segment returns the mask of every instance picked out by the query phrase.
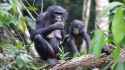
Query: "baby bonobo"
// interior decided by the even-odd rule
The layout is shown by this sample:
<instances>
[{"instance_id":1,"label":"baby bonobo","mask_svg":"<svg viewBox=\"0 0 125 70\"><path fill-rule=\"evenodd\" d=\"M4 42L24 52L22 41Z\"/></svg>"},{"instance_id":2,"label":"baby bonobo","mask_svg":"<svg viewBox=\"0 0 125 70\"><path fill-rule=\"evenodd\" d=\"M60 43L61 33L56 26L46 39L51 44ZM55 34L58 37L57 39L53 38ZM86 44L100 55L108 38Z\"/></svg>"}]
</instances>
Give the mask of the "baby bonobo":
<instances>
[{"instance_id":1,"label":"baby bonobo","mask_svg":"<svg viewBox=\"0 0 125 70\"><path fill-rule=\"evenodd\" d=\"M68 48L70 49L68 50L72 51L70 52L74 54L78 54L82 51L79 51L83 49L86 54L88 51L89 46L90 48L90 37L86 31L85 32L84 26L84 22L79 20L73 20L69 28L69 34L68 32L69 36L66 38L66 42L64 43L68 44L64 47ZM86 44L86 46L83 46L84 40Z\"/></svg>"}]
</instances>

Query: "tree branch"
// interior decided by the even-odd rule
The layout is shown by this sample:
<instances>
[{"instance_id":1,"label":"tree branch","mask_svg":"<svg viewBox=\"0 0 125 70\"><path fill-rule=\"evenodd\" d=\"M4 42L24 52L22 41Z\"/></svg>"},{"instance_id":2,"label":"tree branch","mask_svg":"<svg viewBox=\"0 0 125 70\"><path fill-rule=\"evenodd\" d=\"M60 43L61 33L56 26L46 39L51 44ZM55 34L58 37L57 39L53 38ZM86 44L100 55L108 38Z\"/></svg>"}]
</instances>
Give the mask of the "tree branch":
<instances>
[{"instance_id":1,"label":"tree branch","mask_svg":"<svg viewBox=\"0 0 125 70\"><path fill-rule=\"evenodd\" d=\"M99 67L110 62L111 61L109 57L105 57L97 58L93 55L86 55L72 59L69 61L59 64L58 64L51 69L52 70L75 70L79 67L91 68L98 67Z\"/></svg>"}]
</instances>

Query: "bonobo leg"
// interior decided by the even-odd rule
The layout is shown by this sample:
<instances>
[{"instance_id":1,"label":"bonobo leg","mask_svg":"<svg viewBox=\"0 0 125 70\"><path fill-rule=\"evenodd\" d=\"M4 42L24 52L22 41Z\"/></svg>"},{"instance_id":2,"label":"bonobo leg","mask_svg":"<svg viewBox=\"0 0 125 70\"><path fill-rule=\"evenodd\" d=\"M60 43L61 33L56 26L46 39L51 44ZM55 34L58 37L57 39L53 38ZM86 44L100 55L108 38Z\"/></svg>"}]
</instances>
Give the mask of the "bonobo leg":
<instances>
[{"instance_id":1,"label":"bonobo leg","mask_svg":"<svg viewBox=\"0 0 125 70\"><path fill-rule=\"evenodd\" d=\"M58 53L59 51L60 42L59 44L60 41L55 38L51 38L49 41L52 46L53 50L54 48L55 53Z\"/></svg>"},{"instance_id":2,"label":"bonobo leg","mask_svg":"<svg viewBox=\"0 0 125 70\"><path fill-rule=\"evenodd\" d=\"M58 54L60 50L59 51L60 45L60 40L59 40L56 38L51 38L49 41L49 42L52 46L52 47L54 50L56 54L57 59L61 59L60 58L58 55Z\"/></svg>"},{"instance_id":3,"label":"bonobo leg","mask_svg":"<svg viewBox=\"0 0 125 70\"><path fill-rule=\"evenodd\" d=\"M83 42L84 42L85 40L86 45L85 46L87 47L82 46L83 50L85 47L86 49L85 53L89 53L89 49L91 45L90 44L90 40L91 42L89 34L83 29L81 29L81 32L80 32L82 36ZM85 43L81 43L83 44Z\"/></svg>"},{"instance_id":4,"label":"bonobo leg","mask_svg":"<svg viewBox=\"0 0 125 70\"><path fill-rule=\"evenodd\" d=\"M34 39L35 45L37 47L35 47L38 53L41 57L42 59L48 61L49 64L54 65L57 63L56 55L54 50L51 45L46 41L48 40L45 40L40 34L36 34L38 35L35 35Z\"/></svg>"}]
</instances>

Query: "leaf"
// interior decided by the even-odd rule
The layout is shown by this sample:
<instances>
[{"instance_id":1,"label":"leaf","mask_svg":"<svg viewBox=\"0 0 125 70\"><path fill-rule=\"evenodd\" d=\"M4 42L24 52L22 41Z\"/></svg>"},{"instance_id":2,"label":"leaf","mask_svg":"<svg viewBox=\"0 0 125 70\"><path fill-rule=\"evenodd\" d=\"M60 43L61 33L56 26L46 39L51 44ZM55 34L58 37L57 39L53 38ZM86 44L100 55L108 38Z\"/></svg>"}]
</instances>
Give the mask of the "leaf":
<instances>
[{"instance_id":1,"label":"leaf","mask_svg":"<svg viewBox=\"0 0 125 70\"><path fill-rule=\"evenodd\" d=\"M19 30L24 33L27 31L28 31L26 23L26 18L24 17L20 17L18 27Z\"/></svg>"},{"instance_id":2,"label":"leaf","mask_svg":"<svg viewBox=\"0 0 125 70\"><path fill-rule=\"evenodd\" d=\"M120 47L118 46L113 50L112 55L112 56L115 62L118 62L120 58Z\"/></svg>"},{"instance_id":3,"label":"leaf","mask_svg":"<svg viewBox=\"0 0 125 70\"><path fill-rule=\"evenodd\" d=\"M16 20L17 21L16 17L11 15L8 11L0 10L0 26L10 25L9 24L11 23L16 24Z\"/></svg>"},{"instance_id":4,"label":"leaf","mask_svg":"<svg viewBox=\"0 0 125 70\"><path fill-rule=\"evenodd\" d=\"M26 67L27 67L28 63L30 63L32 61L32 57L26 54L21 54L17 56L16 60L16 64L17 64L19 68Z\"/></svg>"},{"instance_id":5,"label":"leaf","mask_svg":"<svg viewBox=\"0 0 125 70\"><path fill-rule=\"evenodd\" d=\"M124 13L124 9L122 7L118 7L120 8L117 8L116 13L114 16L112 23L112 27L111 27L113 35L114 40L116 44L120 44L125 35L125 26Z\"/></svg>"},{"instance_id":6,"label":"leaf","mask_svg":"<svg viewBox=\"0 0 125 70\"><path fill-rule=\"evenodd\" d=\"M22 61L21 56L17 56L16 59L16 63L19 68L22 68L24 66L24 62Z\"/></svg>"},{"instance_id":7,"label":"leaf","mask_svg":"<svg viewBox=\"0 0 125 70\"><path fill-rule=\"evenodd\" d=\"M17 40L16 41L16 48L20 48L19 49L23 47L23 45L21 41Z\"/></svg>"},{"instance_id":8,"label":"leaf","mask_svg":"<svg viewBox=\"0 0 125 70\"><path fill-rule=\"evenodd\" d=\"M123 6L124 4L120 2L116 1L109 3L104 10L104 13L106 13L106 15L110 15L113 13L116 13L116 10L115 9L120 6ZM110 16L110 17L111 17L112 16Z\"/></svg>"},{"instance_id":9,"label":"leaf","mask_svg":"<svg viewBox=\"0 0 125 70\"><path fill-rule=\"evenodd\" d=\"M10 11L9 10L11 9L11 5L8 3L1 3L0 6L0 10Z\"/></svg>"},{"instance_id":10,"label":"leaf","mask_svg":"<svg viewBox=\"0 0 125 70\"><path fill-rule=\"evenodd\" d=\"M21 0L9 0L9 2L11 5L12 6L11 11L14 15L22 15L22 11L21 13L22 7L24 5L21 5Z\"/></svg>"},{"instance_id":11,"label":"leaf","mask_svg":"<svg viewBox=\"0 0 125 70\"><path fill-rule=\"evenodd\" d=\"M0 23L2 26L5 22L6 23L10 22L10 18L9 17L8 18L9 14L7 11L0 10Z\"/></svg>"},{"instance_id":12,"label":"leaf","mask_svg":"<svg viewBox=\"0 0 125 70\"><path fill-rule=\"evenodd\" d=\"M26 54L20 54L20 56L23 62L26 63L27 63L31 62L32 58L32 57Z\"/></svg>"},{"instance_id":13,"label":"leaf","mask_svg":"<svg viewBox=\"0 0 125 70\"><path fill-rule=\"evenodd\" d=\"M118 6L122 6L123 4L123 3L116 1L109 3L108 6L107 6L109 10L110 10Z\"/></svg>"},{"instance_id":14,"label":"leaf","mask_svg":"<svg viewBox=\"0 0 125 70\"><path fill-rule=\"evenodd\" d=\"M121 63L119 62L116 66L114 70L125 70L125 63Z\"/></svg>"},{"instance_id":15,"label":"leaf","mask_svg":"<svg viewBox=\"0 0 125 70\"><path fill-rule=\"evenodd\" d=\"M95 54L98 58L101 53L101 49L104 47L105 43L105 40L104 33L99 30L98 29L95 33L94 37L92 41L92 49L91 49L93 54Z\"/></svg>"},{"instance_id":16,"label":"leaf","mask_svg":"<svg viewBox=\"0 0 125 70\"><path fill-rule=\"evenodd\" d=\"M8 49L8 53L12 55L15 55L19 53L19 51L14 45L13 47L9 47Z\"/></svg>"}]
</instances>

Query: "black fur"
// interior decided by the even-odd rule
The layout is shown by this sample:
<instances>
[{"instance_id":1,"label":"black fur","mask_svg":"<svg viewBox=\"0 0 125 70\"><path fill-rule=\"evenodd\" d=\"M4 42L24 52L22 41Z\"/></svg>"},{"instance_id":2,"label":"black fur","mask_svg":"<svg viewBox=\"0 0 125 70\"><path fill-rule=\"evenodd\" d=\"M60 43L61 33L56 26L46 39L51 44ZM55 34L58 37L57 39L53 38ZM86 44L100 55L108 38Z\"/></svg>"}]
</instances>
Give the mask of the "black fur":
<instances>
[{"instance_id":1,"label":"black fur","mask_svg":"<svg viewBox=\"0 0 125 70\"><path fill-rule=\"evenodd\" d=\"M34 33L32 33L32 38L34 41L36 49L39 54L43 60L54 59L56 60L58 56L57 55L57 54L59 51L60 40L61 42L63 37L64 23L67 18L67 11L63 8L62 7L57 5L52 5L54 6L50 6L45 12L40 14L36 22L36 29ZM62 16L61 17L61 19L64 19L58 22L58 20L55 20L56 15ZM56 62L55 60L54 63L48 62L51 64L55 64Z\"/></svg>"}]
</instances>

